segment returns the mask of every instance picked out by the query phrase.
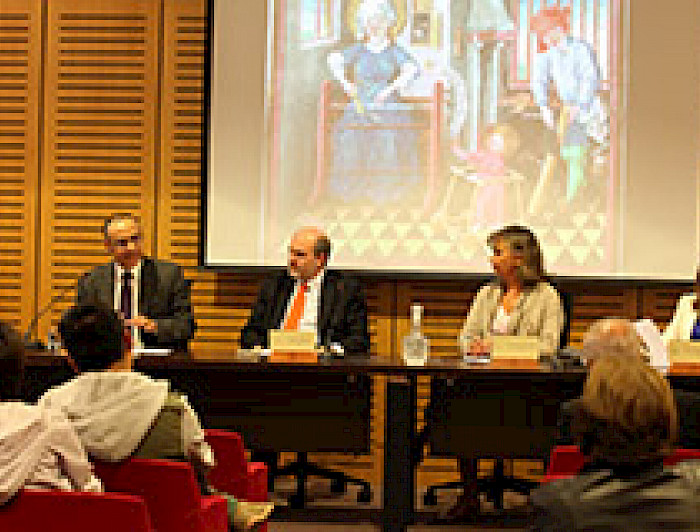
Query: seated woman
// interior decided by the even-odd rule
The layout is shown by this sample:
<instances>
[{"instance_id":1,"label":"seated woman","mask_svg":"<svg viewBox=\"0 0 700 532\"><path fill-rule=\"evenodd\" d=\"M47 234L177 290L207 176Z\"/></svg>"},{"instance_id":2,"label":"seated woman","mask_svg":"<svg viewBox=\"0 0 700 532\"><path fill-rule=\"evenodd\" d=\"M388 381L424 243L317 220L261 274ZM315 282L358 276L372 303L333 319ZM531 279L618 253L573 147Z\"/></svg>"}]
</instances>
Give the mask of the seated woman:
<instances>
[{"instance_id":1,"label":"seated woman","mask_svg":"<svg viewBox=\"0 0 700 532\"><path fill-rule=\"evenodd\" d=\"M663 339L666 344L672 340L696 340L700 339L700 323L698 319L698 299L697 295L700 290L700 269L698 269L696 276L695 291L681 296L676 306L672 320L663 333Z\"/></svg>"},{"instance_id":2,"label":"seated woman","mask_svg":"<svg viewBox=\"0 0 700 532\"><path fill-rule=\"evenodd\" d=\"M4 389L0 404L0 504L6 503L22 489L52 489L68 491L102 491L102 483L93 475L92 467L84 450L70 423L60 412L52 412L39 407L7 399L16 399ZM0 356L4 367L21 367L24 353L20 336L8 325L0 321ZM13 380L11 375L1 375L2 382Z\"/></svg>"},{"instance_id":3,"label":"seated woman","mask_svg":"<svg viewBox=\"0 0 700 532\"><path fill-rule=\"evenodd\" d=\"M495 334L539 337L541 353L553 353L558 347L564 323L564 312L558 291L546 280L541 249L537 239L530 229L516 225L503 228L491 234L486 241L493 252L490 260L496 276L496 280L482 287L477 294L472 304L460 335L460 343L464 353L479 353L489 349L489 338ZM460 470L464 486L464 492L458 503L449 513L452 518L466 517L478 511L479 505L477 490L477 459L460 459ZM427 424L424 432L418 440L421 451L430 429L430 419L437 414L440 406L431 402L426 411Z\"/></svg>"},{"instance_id":4,"label":"seated woman","mask_svg":"<svg viewBox=\"0 0 700 532\"><path fill-rule=\"evenodd\" d=\"M670 386L660 373L647 365L641 358L608 356L597 360L590 371L581 396L574 402L572 429L574 439L590 462L578 476L545 485L531 493L531 504L534 510L531 530L540 532L632 530L642 532L667 528L676 531L700 530L700 514L697 509L700 498L700 471L697 462L687 462L673 468L663 468L663 458L671 452L677 429L676 409Z\"/></svg>"},{"instance_id":5,"label":"seated woman","mask_svg":"<svg viewBox=\"0 0 700 532\"><path fill-rule=\"evenodd\" d=\"M197 472L203 474L215 464L213 453L204 439L204 434L198 418L185 397L172 391L167 381L153 379L134 371L131 351L124 349L124 326L114 311L90 306L79 306L69 309L59 324L59 331L71 363L81 373L69 382L49 389L40 399L38 404L64 412L71 421L80 440L91 457L107 461L119 461L129 457L177 459L190 461ZM268 517L273 507L272 503L256 503L237 500L223 493L229 501L229 517L236 529L247 529ZM207 492L208 487L203 480L202 489Z\"/></svg>"},{"instance_id":6,"label":"seated woman","mask_svg":"<svg viewBox=\"0 0 700 532\"><path fill-rule=\"evenodd\" d=\"M472 304L460 335L460 343L464 352L482 351L490 336L495 335L535 336L539 338L541 353L553 353L558 348L564 323L564 313L560 297L556 289L547 282L543 262L542 252L536 237L529 229L519 226L508 226L493 233L488 237L487 242L492 252L490 259L497 280L481 287Z\"/></svg>"}]
</instances>

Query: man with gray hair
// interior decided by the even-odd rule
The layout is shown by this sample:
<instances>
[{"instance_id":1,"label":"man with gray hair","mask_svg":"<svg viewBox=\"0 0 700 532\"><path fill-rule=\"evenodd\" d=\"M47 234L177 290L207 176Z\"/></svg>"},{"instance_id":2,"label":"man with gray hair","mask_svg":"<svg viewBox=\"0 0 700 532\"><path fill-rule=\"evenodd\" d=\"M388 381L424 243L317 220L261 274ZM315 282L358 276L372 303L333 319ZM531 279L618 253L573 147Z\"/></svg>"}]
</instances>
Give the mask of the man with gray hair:
<instances>
[{"instance_id":1,"label":"man with gray hair","mask_svg":"<svg viewBox=\"0 0 700 532\"><path fill-rule=\"evenodd\" d=\"M633 323L628 319L613 317L597 320L591 325L584 336L582 348L583 356L589 366L596 359L603 355L612 356L626 356L641 357L647 359L648 353L646 346L640 337Z\"/></svg>"},{"instance_id":2,"label":"man with gray hair","mask_svg":"<svg viewBox=\"0 0 700 532\"><path fill-rule=\"evenodd\" d=\"M589 367L594 364L597 359L604 356L642 358L648 362L648 348L638 333L633 322L626 318L612 317L598 320L591 325L584 336L582 347L582 356ZM677 443L678 448L686 448L695 449L700 448L700 402L700 394L674 387L673 392L677 407L679 432ZM570 403L566 402L561 405L557 442L560 446L574 443L570 434L571 412Z\"/></svg>"}]
</instances>

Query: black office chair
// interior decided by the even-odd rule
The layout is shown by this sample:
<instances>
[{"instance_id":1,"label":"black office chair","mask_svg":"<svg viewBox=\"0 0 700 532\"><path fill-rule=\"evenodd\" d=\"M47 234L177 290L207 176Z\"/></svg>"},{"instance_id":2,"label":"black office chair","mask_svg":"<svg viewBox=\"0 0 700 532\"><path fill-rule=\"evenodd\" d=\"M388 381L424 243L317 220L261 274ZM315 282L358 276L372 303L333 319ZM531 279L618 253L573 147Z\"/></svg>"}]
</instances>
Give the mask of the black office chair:
<instances>
[{"instance_id":1,"label":"black office chair","mask_svg":"<svg viewBox=\"0 0 700 532\"><path fill-rule=\"evenodd\" d=\"M274 489L274 479L283 476L293 476L296 481L296 491L289 499L290 508L304 508L306 496L305 486L306 480L310 475L331 480L330 489L332 493L342 494L346 492L347 484L358 485L361 489L357 496L357 501L363 503L370 503L372 496L371 487L368 482L358 478L352 477L342 472L325 468L313 463L309 462L307 453L301 451L294 462L280 468L274 467L272 473L268 478L270 489Z\"/></svg>"},{"instance_id":2,"label":"black office chair","mask_svg":"<svg viewBox=\"0 0 700 532\"><path fill-rule=\"evenodd\" d=\"M305 411L324 409L324 402L331 411L336 408L352 410L357 418L353 422L347 414L330 417L321 417L323 425L323 439L319 433L313 438L320 447L313 452L350 452L361 454L369 453L369 411L371 407L372 381L370 376L360 375L350 378L340 375L331 381L326 375L322 390L318 390L322 395L317 399L312 391L303 403L297 398L296 413L303 417ZM309 461L307 452L301 452L285 437L290 446L279 448L283 450L294 450L296 457L295 461L283 467L277 467L279 453L273 450L272 442L263 441L266 433L273 434L274 426L264 427L265 420L259 418L255 421L256 427L238 429L250 436L253 450L252 460L265 462L268 466L268 486L270 491L274 491L274 483L277 478L285 476L293 476L296 481L296 491L288 500L290 508L304 508L306 500L306 481L311 475L331 480L330 490L334 493L345 493L349 483L361 487L357 497L357 502L368 503L372 498L371 485L366 481L341 472L322 467ZM310 381L305 385L306 390L316 385L315 381ZM290 401L294 400L294 393L290 392ZM353 427L347 427L348 423L352 423ZM281 441L278 433L276 440ZM344 451L338 449L345 447Z\"/></svg>"},{"instance_id":3,"label":"black office chair","mask_svg":"<svg viewBox=\"0 0 700 532\"><path fill-rule=\"evenodd\" d=\"M484 493L497 509L503 509L503 495L506 490L526 495L539 484L533 481L517 478L511 474L506 474L505 460L502 456L494 455L495 462L493 473L487 478L478 479L476 483L478 492ZM533 454L523 453L518 457L543 459L546 463L554 436L552 431L545 429L539 433L511 435L512 437L504 436L503 442L512 442L514 437L520 438L520 444L529 445ZM426 424L434 424L439 417L450 415L447 409L433 406L440 405L448 407L454 390L450 390L447 382L434 378L431 382L431 401L426 413ZM560 291L565 320L559 342L559 350L568 345L573 307L573 297L571 293ZM428 487L424 496L424 505L437 505L437 491L445 489L464 489L466 484L462 480L442 483ZM558 414L558 406L550 404L541 414L552 424ZM487 402L480 404L478 398L474 398L475 403L469 408L473 412L486 412L494 405ZM430 439L433 427L420 436L420 448L414 451L417 464L420 460L419 455L425 442ZM502 402L499 406L501 410L508 408ZM513 459L509 460L512 469ZM544 443L545 449L540 448Z\"/></svg>"},{"instance_id":4,"label":"black office chair","mask_svg":"<svg viewBox=\"0 0 700 532\"><path fill-rule=\"evenodd\" d=\"M24 349L21 337L18 332L7 323L0 321L0 401L22 399L24 390Z\"/></svg>"}]
</instances>

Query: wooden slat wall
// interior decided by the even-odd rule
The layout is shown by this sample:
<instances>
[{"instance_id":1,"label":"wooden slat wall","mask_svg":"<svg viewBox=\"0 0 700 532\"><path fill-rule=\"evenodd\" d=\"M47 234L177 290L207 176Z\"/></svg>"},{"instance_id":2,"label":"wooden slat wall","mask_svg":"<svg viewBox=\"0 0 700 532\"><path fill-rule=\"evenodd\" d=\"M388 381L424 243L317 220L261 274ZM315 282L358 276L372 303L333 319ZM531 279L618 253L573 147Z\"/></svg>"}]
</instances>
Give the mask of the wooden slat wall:
<instances>
[{"instance_id":1,"label":"wooden slat wall","mask_svg":"<svg viewBox=\"0 0 700 532\"><path fill-rule=\"evenodd\" d=\"M155 147L158 76L158 42L159 2L148 0L52 0L46 3L48 27L45 50L44 149L41 195L41 263L39 301L41 305L72 287L79 275L98 263L106 261L101 230L103 220L114 212L131 213L141 217L147 251L154 249L154 215ZM55 321L69 302L63 300L51 314Z\"/></svg>"},{"instance_id":2,"label":"wooden slat wall","mask_svg":"<svg viewBox=\"0 0 700 532\"><path fill-rule=\"evenodd\" d=\"M0 319L25 329L35 311L36 303L35 244L38 182L41 55L41 5L39 0L10 0L3 2L0 14Z\"/></svg>"}]
</instances>

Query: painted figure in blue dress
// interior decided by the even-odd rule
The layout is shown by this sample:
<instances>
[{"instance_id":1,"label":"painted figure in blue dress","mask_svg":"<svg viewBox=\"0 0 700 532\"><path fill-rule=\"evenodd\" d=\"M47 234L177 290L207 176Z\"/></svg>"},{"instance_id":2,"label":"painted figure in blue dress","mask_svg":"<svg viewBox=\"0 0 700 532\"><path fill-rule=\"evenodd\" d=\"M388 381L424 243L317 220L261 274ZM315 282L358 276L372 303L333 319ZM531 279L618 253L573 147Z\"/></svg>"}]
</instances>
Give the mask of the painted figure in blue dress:
<instances>
[{"instance_id":1,"label":"painted figure in blue dress","mask_svg":"<svg viewBox=\"0 0 700 532\"><path fill-rule=\"evenodd\" d=\"M415 121L404 104L399 103L399 91L414 79L418 72L418 64L403 48L393 42L392 31L397 21L396 12L390 0L363 0L356 11L356 28L357 42L344 50L330 53L327 60L331 72L350 100L343 113L332 129L332 151L329 186L330 194L334 199L348 202L369 200L377 205L400 200L421 182L418 158L418 132L407 125Z\"/></svg>"}]
</instances>

